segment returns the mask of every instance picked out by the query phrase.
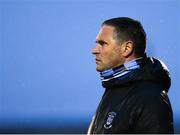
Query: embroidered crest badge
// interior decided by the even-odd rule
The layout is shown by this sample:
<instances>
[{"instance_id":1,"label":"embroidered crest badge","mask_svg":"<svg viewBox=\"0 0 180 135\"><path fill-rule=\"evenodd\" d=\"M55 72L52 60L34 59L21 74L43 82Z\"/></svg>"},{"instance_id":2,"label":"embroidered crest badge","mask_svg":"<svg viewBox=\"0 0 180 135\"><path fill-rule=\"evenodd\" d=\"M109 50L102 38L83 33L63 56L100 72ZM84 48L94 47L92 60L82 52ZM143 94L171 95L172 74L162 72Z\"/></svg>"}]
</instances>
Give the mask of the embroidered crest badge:
<instances>
[{"instance_id":1,"label":"embroidered crest badge","mask_svg":"<svg viewBox=\"0 0 180 135\"><path fill-rule=\"evenodd\" d=\"M114 112L109 112L108 115L106 122L104 125L105 130L106 129L110 129L112 127L112 123L116 115L116 113Z\"/></svg>"}]
</instances>

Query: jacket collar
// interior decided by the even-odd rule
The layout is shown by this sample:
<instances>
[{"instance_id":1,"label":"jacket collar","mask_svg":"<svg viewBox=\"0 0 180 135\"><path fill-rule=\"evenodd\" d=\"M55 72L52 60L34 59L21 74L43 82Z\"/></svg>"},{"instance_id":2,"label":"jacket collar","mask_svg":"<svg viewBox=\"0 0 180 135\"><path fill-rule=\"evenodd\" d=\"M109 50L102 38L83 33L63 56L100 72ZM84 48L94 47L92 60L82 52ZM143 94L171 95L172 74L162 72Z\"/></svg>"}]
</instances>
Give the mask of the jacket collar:
<instances>
[{"instance_id":1,"label":"jacket collar","mask_svg":"<svg viewBox=\"0 0 180 135\"><path fill-rule=\"evenodd\" d=\"M130 61L129 62L122 65L118 67L104 71L100 73L102 82L107 82L115 79L119 79L118 80L125 77L126 76L131 72L141 67L140 66L140 65L143 58L141 56L140 58Z\"/></svg>"}]
</instances>

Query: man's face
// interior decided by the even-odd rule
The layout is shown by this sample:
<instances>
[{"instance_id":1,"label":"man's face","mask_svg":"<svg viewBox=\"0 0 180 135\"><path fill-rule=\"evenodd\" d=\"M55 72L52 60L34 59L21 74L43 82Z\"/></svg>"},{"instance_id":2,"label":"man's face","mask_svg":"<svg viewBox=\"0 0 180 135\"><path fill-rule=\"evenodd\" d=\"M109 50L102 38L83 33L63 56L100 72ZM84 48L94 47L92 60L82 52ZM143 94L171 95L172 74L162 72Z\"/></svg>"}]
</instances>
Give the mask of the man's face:
<instances>
[{"instance_id":1,"label":"man's face","mask_svg":"<svg viewBox=\"0 0 180 135\"><path fill-rule=\"evenodd\" d=\"M123 64L124 62L124 57L122 55L122 45L119 44L116 39L114 35L114 27L106 25L103 25L100 30L99 33L96 38L96 44L95 48L93 48L92 52L96 57L96 70L100 72L106 70L116 67Z\"/></svg>"}]
</instances>

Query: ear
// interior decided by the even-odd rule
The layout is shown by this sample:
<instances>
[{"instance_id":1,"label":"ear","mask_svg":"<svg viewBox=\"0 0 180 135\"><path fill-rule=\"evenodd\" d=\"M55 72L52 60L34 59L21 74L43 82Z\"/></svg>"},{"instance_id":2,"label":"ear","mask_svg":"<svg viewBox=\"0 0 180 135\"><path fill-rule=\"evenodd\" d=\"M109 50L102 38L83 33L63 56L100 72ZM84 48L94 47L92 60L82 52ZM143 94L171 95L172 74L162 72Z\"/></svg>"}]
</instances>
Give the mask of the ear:
<instances>
[{"instance_id":1,"label":"ear","mask_svg":"<svg viewBox=\"0 0 180 135\"><path fill-rule=\"evenodd\" d=\"M131 41L127 41L123 43L123 51L122 55L125 57L128 57L133 54L134 46L133 47L133 42Z\"/></svg>"}]
</instances>

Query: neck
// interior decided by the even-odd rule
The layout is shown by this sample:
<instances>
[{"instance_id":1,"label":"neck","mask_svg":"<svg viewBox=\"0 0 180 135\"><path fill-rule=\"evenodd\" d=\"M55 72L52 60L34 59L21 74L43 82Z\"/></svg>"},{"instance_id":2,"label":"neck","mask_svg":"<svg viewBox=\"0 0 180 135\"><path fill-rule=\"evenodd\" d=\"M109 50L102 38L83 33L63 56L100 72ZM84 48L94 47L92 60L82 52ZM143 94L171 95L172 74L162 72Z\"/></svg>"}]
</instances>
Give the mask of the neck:
<instances>
[{"instance_id":1,"label":"neck","mask_svg":"<svg viewBox=\"0 0 180 135\"><path fill-rule=\"evenodd\" d=\"M125 64L129 62L140 58L141 57L137 57L133 55L130 56L126 58L125 59L124 64Z\"/></svg>"}]
</instances>

